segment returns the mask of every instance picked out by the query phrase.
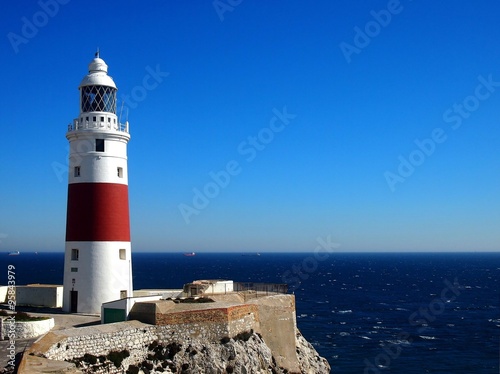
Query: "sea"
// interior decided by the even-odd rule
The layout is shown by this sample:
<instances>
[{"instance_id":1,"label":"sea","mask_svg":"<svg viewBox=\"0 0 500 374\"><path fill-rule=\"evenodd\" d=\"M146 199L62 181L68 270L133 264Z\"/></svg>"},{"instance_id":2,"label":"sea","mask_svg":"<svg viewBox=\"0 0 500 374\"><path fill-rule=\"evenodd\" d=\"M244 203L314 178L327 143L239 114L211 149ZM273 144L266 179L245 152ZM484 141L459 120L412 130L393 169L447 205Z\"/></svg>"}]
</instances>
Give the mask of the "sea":
<instances>
[{"instance_id":1,"label":"sea","mask_svg":"<svg viewBox=\"0 0 500 374\"><path fill-rule=\"evenodd\" d=\"M134 289L161 288L182 288L183 284L198 279L228 279L241 282L287 283L296 300L297 325L302 334L331 365L333 373L403 373L407 374L438 373L499 373L500 333L500 310L499 306L500 284L500 253L264 253L201 253L188 257L180 253L148 253L134 252L132 259ZM63 284L63 253L22 253L15 257L0 252L0 284L7 284L7 265L15 265L15 284L43 283Z\"/></svg>"}]
</instances>

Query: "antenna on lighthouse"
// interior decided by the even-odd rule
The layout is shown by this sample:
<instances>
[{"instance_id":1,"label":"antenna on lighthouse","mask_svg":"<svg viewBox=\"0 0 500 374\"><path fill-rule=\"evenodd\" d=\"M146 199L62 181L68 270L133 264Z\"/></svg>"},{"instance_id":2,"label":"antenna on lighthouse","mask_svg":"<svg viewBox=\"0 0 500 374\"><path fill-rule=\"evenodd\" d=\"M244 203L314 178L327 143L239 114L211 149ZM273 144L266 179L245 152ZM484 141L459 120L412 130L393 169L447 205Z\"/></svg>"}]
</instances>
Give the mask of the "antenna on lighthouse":
<instances>
[{"instance_id":1,"label":"antenna on lighthouse","mask_svg":"<svg viewBox=\"0 0 500 374\"><path fill-rule=\"evenodd\" d=\"M121 109L120 110L119 123L121 123L122 114L123 110L124 101L122 101Z\"/></svg>"},{"instance_id":2,"label":"antenna on lighthouse","mask_svg":"<svg viewBox=\"0 0 500 374\"><path fill-rule=\"evenodd\" d=\"M99 47L97 47L97 50L95 54L95 58L100 58L100 54Z\"/></svg>"}]
</instances>

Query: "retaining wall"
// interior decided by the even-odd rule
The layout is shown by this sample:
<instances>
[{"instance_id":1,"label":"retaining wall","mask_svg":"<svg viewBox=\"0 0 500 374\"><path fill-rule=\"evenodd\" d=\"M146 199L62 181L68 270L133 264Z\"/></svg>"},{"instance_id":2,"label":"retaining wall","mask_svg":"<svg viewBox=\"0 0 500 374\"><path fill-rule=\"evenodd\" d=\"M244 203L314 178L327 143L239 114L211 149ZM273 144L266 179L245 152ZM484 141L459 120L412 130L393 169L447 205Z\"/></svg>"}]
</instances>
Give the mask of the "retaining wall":
<instances>
[{"instance_id":1,"label":"retaining wall","mask_svg":"<svg viewBox=\"0 0 500 374\"><path fill-rule=\"evenodd\" d=\"M1 337L4 339L9 339L9 335L14 334L15 339L21 339L32 338L37 337L46 333L51 330L54 326L54 319L52 318L36 321L15 321L15 319L6 318L2 319L0 330L1 330Z\"/></svg>"},{"instance_id":2,"label":"retaining wall","mask_svg":"<svg viewBox=\"0 0 500 374\"><path fill-rule=\"evenodd\" d=\"M197 339L208 342L220 342L222 338L232 338L241 333L253 330L262 334L267 345L282 367L292 372L298 372L298 360L295 350L296 327L295 322L295 301L293 295L278 295L252 300L252 303L211 308L198 306L196 310L173 311L173 302L160 302L138 303L134 305L137 315L146 316L157 321L155 325L143 323L136 320L50 332L33 344L23 359L22 366L29 365L25 362L36 356L42 356L54 361L47 361L47 365L60 361L81 357L86 353L96 356L106 355L111 351L120 351L127 349L131 355L122 362L125 367L144 361L148 353L148 347L154 340L165 346L173 342ZM37 372L29 370L25 373ZM163 309L163 313L157 312ZM117 369L116 373L122 372Z\"/></svg>"}]
</instances>

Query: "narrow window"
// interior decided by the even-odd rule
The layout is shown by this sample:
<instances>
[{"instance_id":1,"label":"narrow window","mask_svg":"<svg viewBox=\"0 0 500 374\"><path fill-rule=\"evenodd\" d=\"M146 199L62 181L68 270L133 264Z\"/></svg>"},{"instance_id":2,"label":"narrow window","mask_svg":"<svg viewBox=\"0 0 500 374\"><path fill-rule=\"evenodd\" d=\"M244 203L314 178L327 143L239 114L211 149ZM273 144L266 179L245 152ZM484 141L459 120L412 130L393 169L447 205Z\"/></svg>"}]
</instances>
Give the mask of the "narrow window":
<instances>
[{"instance_id":1,"label":"narrow window","mask_svg":"<svg viewBox=\"0 0 500 374\"><path fill-rule=\"evenodd\" d=\"M80 166L76 166L75 168L74 166L74 177L80 177Z\"/></svg>"},{"instance_id":2,"label":"narrow window","mask_svg":"<svg viewBox=\"0 0 500 374\"><path fill-rule=\"evenodd\" d=\"M96 122L96 116L93 116L93 122Z\"/></svg>"},{"instance_id":3,"label":"narrow window","mask_svg":"<svg viewBox=\"0 0 500 374\"><path fill-rule=\"evenodd\" d=\"M122 167L118 167L117 170L117 174L119 178L123 178L123 169Z\"/></svg>"},{"instance_id":4,"label":"narrow window","mask_svg":"<svg viewBox=\"0 0 500 374\"><path fill-rule=\"evenodd\" d=\"M72 267L71 270L71 272L78 272L78 268L74 267Z\"/></svg>"},{"instance_id":5,"label":"narrow window","mask_svg":"<svg viewBox=\"0 0 500 374\"><path fill-rule=\"evenodd\" d=\"M104 116L101 116L100 119L101 122L104 122Z\"/></svg>"},{"instance_id":6,"label":"narrow window","mask_svg":"<svg viewBox=\"0 0 500 374\"><path fill-rule=\"evenodd\" d=\"M126 250L124 249L120 249L119 252L119 258L122 260L126 260Z\"/></svg>"},{"instance_id":7,"label":"narrow window","mask_svg":"<svg viewBox=\"0 0 500 374\"><path fill-rule=\"evenodd\" d=\"M112 122L111 121L111 118L109 116L108 118L108 123Z\"/></svg>"},{"instance_id":8,"label":"narrow window","mask_svg":"<svg viewBox=\"0 0 500 374\"><path fill-rule=\"evenodd\" d=\"M116 123L116 119L115 118L113 122L114 122L115 125Z\"/></svg>"},{"instance_id":9,"label":"narrow window","mask_svg":"<svg viewBox=\"0 0 500 374\"><path fill-rule=\"evenodd\" d=\"M120 293L120 297L121 299L126 298L127 298L127 290L121 290Z\"/></svg>"},{"instance_id":10,"label":"narrow window","mask_svg":"<svg viewBox=\"0 0 500 374\"><path fill-rule=\"evenodd\" d=\"M79 259L79 250L77 249L72 249L71 254L71 260L76 261Z\"/></svg>"},{"instance_id":11,"label":"narrow window","mask_svg":"<svg viewBox=\"0 0 500 374\"><path fill-rule=\"evenodd\" d=\"M87 123L89 121L89 117L87 115L86 119Z\"/></svg>"},{"instance_id":12,"label":"narrow window","mask_svg":"<svg viewBox=\"0 0 500 374\"><path fill-rule=\"evenodd\" d=\"M99 152L104 152L104 139L96 139L96 151Z\"/></svg>"}]
</instances>

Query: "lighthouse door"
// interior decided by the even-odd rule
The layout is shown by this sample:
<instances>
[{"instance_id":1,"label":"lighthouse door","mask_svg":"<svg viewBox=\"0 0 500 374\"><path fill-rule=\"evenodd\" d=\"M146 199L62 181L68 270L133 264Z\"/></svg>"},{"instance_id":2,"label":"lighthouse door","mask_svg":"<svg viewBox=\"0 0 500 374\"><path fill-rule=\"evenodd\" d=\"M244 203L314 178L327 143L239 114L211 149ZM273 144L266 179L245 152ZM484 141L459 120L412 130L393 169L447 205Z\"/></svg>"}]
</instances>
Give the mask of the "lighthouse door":
<instances>
[{"instance_id":1,"label":"lighthouse door","mask_svg":"<svg viewBox=\"0 0 500 374\"><path fill-rule=\"evenodd\" d=\"M71 290L70 293L70 312L72 313L76 313L78 308L78 291Z\"/></svg>"}]
</instances>

